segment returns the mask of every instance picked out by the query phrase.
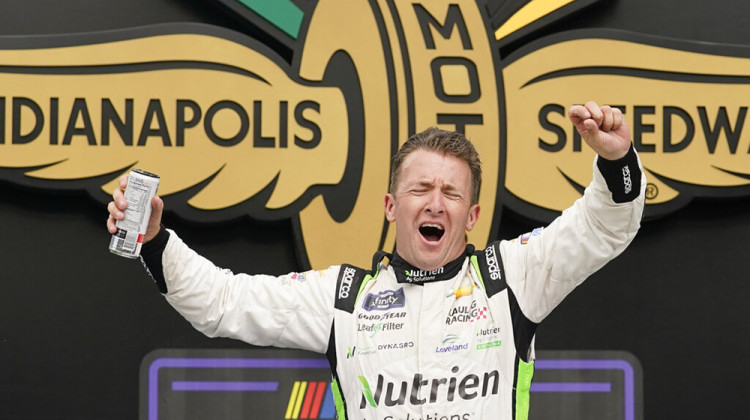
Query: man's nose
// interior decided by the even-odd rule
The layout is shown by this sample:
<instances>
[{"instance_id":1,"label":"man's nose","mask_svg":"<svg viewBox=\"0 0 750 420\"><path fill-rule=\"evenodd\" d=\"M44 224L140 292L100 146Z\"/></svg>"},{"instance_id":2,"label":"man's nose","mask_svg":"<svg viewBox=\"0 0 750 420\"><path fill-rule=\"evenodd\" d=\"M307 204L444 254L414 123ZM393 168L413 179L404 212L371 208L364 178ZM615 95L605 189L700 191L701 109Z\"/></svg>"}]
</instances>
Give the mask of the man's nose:
<instances>
[{"instance_id":1,"label":"man's nose","mask_svg":"<svg viewBox=\"0 0 750 420\"><path fill-rule=\"evenodd\" d=\"M444 202L444 198L439 190L433 190L430 194L427 202L426 211L434 214L439 214L443 213L445 209Z\"/></svg>"}]
</instances>

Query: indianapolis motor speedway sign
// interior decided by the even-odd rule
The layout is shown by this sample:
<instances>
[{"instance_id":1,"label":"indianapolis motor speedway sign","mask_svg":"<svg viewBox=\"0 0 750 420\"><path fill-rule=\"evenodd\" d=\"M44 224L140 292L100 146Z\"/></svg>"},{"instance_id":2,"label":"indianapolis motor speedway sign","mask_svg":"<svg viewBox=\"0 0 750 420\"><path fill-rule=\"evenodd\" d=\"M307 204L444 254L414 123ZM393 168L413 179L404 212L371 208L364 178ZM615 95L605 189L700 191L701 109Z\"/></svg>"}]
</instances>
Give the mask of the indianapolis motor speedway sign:
<instances>
[{"instance_id":1,"label":"indianapolis motor speedway sign","mask_svg":"<svg viewBox=\"0 0 750 420\"><path fill-rule=\"evenodd\" d=\"M591 0L537 0L510 2L495 8L481 0L319 0L302 9L289 1L218 0L225 6L278 37L278 42L292 51L288 60L260 41L221 27L193 24L168 24L96 33L27 37L0 37L0 179L33 188L86 190L104 202L122 174L135 167L159 174L168 209L186 219L204 222L224 221L247 215L257 220L293 219L302 264L317 268L346 261L366 266L374 249L393 249L395 230L383 217L383 196L388 190L391 157L408 136L429 126L461 130L475 143L483 161L484 176L479 199L483 214L468 240L482 246L497 233L503 206L545 223L577 199L591 179L592 154L565 116L569 105L593 100L622 108L648 175L647 216L669 214L699 196L733 196L750 194L750 136L745 129L750 68L748 49L653 38L626 32L587 30L559 33L530 42L501 57L501 47L595 2Z\"/></svg>"}]
</instances>

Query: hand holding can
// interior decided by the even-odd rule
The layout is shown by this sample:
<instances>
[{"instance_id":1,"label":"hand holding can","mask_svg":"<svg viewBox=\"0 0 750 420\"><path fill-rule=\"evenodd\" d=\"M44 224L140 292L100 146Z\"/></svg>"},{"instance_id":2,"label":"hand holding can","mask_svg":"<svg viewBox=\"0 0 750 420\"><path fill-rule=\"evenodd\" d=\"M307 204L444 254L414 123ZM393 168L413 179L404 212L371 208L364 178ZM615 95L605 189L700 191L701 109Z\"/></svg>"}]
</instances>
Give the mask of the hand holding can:
<instances>
[{"instance_id":1,"label":"hand holding can","mask_svg":"<svg viewBox=\"0 0 750 420\"><path fill-rule=\"evenodd\" d=\"M123 210L113 201L109 206L110 216L108 220L108 230L113 234L110 243L110 252L129 258L138 258L141 248L145 240L149 225L152 220L152 203L158 189L159 179L157 175L138 169L133 169L128 176L124 195L119 194L117 189L113 195L115 200L126 203ZM158 216L160 220L161 207Z\"/></svg>"}]
</instances>

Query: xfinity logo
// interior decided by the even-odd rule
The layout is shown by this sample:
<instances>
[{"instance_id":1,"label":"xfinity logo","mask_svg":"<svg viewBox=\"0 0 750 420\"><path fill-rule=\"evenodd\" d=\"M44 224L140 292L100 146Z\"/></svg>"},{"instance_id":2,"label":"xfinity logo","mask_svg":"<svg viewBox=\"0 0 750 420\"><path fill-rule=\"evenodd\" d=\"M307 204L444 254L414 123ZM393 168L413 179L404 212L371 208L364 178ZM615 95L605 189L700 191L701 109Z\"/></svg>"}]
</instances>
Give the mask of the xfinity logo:
<instances>
[{"instance_id":1,"label":"xfinity logo","mask_svg":"<svg viewBox=\"0 0 750 420\"><path fill-rule=\"evenodd\" d=\"M355 275L355 270L350 267L346 267L344 271L342 280L338 295L339 299L345 299L349 297L349 294L354 275Z\"/></svg>"},{"instance_id":2,"label":"xfinity logo","mask_svg":"<svg viewBox=\"0 0 750 420\"><path fill-rule=\"evenodd\" d=\"M365 409L368 404L373 407L378 407L381 402L388 407L409 405L416 406L434 403L439 400L451 402L456 399L469 400L498 394L500 376L498 370L493 370L480 375L469 373L461 377L457 376L438 378L426 378L420 373L414 374L411 384L405 381L394 382L388 381L382 375L378 375L376 388L374 394L368 381L363 375L358 377L363 386L363 393L359 409ZM451 371L455 376L459 371L459 366L454 366Z\"/></svg>"},{"instance_id":3,"label":"xfinity logo","mask_svg":"<svg viewBox=\"0 0 750 420\"><path fill-rule=\"evenodd\" d=\"M489 246L485 251L486 260L488 265L488 269L491 280L498 280L502 278L500 271L496 253L494 246Z\"/></svg>"},{"instance_id":4,"label":"xfinity logo","mask_svg":"<svg viewBox=\"0 0 750 420\"><path fill-rule=\"evenodd\" d=\"M368 311L375 310L380 310L384 311L393 308L401 308L405 306L405 297L403 287L396 291L390 290L382 291L376 294L368 293L364 300L362 308Z\"/></svg>"}]
</instances>

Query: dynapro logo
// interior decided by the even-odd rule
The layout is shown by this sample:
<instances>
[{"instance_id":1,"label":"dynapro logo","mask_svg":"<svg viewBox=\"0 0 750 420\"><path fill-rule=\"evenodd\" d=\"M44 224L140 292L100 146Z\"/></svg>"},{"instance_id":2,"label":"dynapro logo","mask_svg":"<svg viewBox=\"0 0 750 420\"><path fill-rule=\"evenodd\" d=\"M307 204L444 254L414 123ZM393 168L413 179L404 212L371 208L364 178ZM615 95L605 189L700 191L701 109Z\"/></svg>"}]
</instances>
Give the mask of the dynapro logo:
<instances>
[{"instance_id":1,"label":"dynapro logo","mask_svg":"<svg viewBox=\"0 0 750 420\"><path fill-rule=\"evenodd\" d=\"M498 280L502 278L497 257L496 250L496 246L492 245L486 248L485 252L486 260L488 266L488 270L491 280Z\"/></svg>"},{"instance_id":2,"label":"dynapro logo","mask_svg":"<svg viewBox=\"0 0 750 420\"><path fill-rule=\"evenodd\" d=\"M450 377L427 378L420 373L415 373L411 381L389 381L382 375L378 375L374 394L369 382L364 376L358 376L362 386L362 396L359 409L364 409L368 406L377 407L382 404L388 407L409 405L414 406L420 406L437 402L452 402L456 400L470 400L497 395L501 381L499 371L493 370L480 374L468 373L462 376L455 376L459 371L459 366L454 366L450 371L455 375Z\"/></svg>"},{"instance_id":3,"label":"dynapro logo","mask_svg":"<svg viewBox=\"0 0 750 420\"><path fill-rule=\"evenodd\" d=\"M353 279L356 272L353 268L349 267L345 267L342 276L341 284L339 289L339 293L338 295L339 299L345 299L349 297L350 290Z\"/></svg>"},{"instance_id":4,"label":"dynapro logo","mask_svg":"<svg viewBox=\"0 0 750 420\"><path fill-rule=\"evenodd\" d=\"M267 35L289 58L283 58L267 45L233 31L209 25L172 24L102 33L0 38L0 180L49 190L79 188L106 203L120 176L134 166L161 175L160 191L169 211L198 222L233 220L248 215L257 220L292 220L302 266L326 267L344 262L366 267L374 250L395 248L395 228L382 217L382 198L388 189L391 157L408 136L429 126L460 130L472 140L485 162L479 204L492 216L480 218L468 235L469 242L482 246L497 235L502 204L538 221L547 221L572 204L591 179L592 154L567 118L565 109L585 98L619 107L625 113L649 180L646 216L672 212L696 196L750 195L750 171L747 164L750 136L745 135L750 52L712 44L712 56L694 44L599 31L555 34L499 57L501 48L514 46L532 32L598 0L431 0L395 1L342 0L274 1L274 8L261 1L216 0ZM580 50L605 53L581 55Z\"/></svg>"}]
</instances>

